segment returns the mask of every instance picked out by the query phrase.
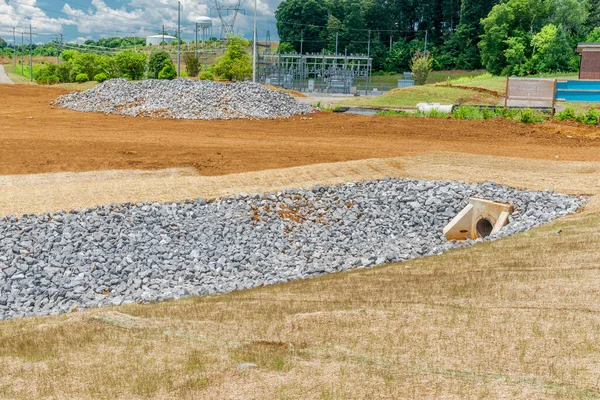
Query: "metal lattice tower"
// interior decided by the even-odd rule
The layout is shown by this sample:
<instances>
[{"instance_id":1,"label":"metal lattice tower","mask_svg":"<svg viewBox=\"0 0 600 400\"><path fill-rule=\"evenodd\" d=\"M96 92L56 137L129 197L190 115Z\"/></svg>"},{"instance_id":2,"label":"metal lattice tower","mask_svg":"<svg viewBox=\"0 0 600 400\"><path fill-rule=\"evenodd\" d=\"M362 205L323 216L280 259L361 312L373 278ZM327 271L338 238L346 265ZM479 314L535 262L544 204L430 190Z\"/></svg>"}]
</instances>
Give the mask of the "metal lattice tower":
<instances>
[{"instance_id":1,"label":"metal lattice tower","mask_svg":"<svg viewBox=\"0 0 600 400\"><path fill-rule=\"evenodd\" d=\"M210 10L212 11L214 9L221 21L221 39L225 39L230 35L234 35L234 27L238 14L241 12L245 14L245 10L241 8L241 0L237 0L231 5L226 5L217 0L215 0L215 6Z\"/></svg>"}]
</instances>

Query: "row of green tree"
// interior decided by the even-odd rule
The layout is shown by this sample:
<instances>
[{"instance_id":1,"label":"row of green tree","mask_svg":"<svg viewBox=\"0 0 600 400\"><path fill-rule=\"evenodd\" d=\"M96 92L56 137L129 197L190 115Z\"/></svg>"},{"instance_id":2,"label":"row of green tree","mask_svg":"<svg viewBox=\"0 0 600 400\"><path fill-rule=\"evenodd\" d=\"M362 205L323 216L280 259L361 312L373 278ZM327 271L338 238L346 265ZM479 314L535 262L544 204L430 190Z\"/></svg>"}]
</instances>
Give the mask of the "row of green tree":
<instances>
[{"instance_id":1,"label":"row of green tree","mask_svg":"<svg viewBox=\"0 0 600 400\"><path fill-rule=\"evenodd\" d=\"M71 49L63 51L60 56L61 64L45 63L36 71L35 80L41 84L50 84L76 82L82 83L92 80L101 82L114 78L123 78L131 80L152 79L173 79L177 77L177 70L169 54L163 51L152 52L149 57L145 53L128 50L118 52L114 56L83 52ZM242 80L248 78L252 73L251 57L245 49L250 43L240 37L233 37L229 39L225 54L219 58L217 64L204 69L199 60L192 52L184 54L185 76L211 80L216 76L222 79L233 80Z\"/></svg>"},{"instance_id":2,"label":"row of green tree","mask_svg":"<svg viewBox=\"0 0 600 400\"><path fill-rule=\"evenodd\" d=\"M145 46L146 42L145 38L129 36L127 37L115 37L101 38L97 40L89 39L80 44L74 43L61 43L56 40L52 40L47 43L35 44L31 44L31 52L34 57L49 56L56 57L58 52L64 49L78 49L82 51L110 52L110 49L132 49ZM15 47L5 39L0 36L0 56L12 58L15 52ZM18 56L30 55L30 47L29 43L19 44L19 38L17 38L16 52ZM208 40L212 43L219 40L213 37ZM181 44L186 43L182 39Z\"/></svg>"},{"instance_id":3,"label":"row of green tree","mask_svg":"<svg viewBox=\"0 0 600 400\"><path fill-rule=\"evenodd\" d=\"M347 0L283 0L276 11L277 26L281 42L281 52L330 52L370 54L374 60L374 70L400 72L409 70L414 53L427 47L433 57L433 67L437 69L478 69L483 67L495 74L526 74L573 70L577 68L576 46L579 41L600 39L600 31L594 30L600 21L600 0Z\"/></svg>"}]
</instances>

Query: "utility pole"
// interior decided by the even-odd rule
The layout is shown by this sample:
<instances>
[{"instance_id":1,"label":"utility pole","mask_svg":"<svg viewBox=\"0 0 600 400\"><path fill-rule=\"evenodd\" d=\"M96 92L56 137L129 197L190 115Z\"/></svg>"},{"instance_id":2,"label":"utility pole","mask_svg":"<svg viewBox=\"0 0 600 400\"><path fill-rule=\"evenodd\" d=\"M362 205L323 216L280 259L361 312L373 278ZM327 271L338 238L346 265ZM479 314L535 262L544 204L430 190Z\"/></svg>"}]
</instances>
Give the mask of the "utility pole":
<instances>
[{"instance_id":1,"label":"utility pole","mask_svg":"<svg viewBox=\"0 0 600 400\"><path fill-rule=\"evenodd\" d=\"M59 53L62 53L63 41L63 35L64 34L60 33L60 40L59 45L60 45L59 49ZM59 63L60 65L60 61L59 59Z\"/></svg>"},{"instance_id":2,"label":"utility pole","mask_svg":"<svg viewBox=\"0 0 600 400\"><path fill-rule=\"evenodd\" d=\"M13 39L14 61L15 70L16 70L17 56L17 52L16 47L17 49L16 36L16 29L17 28L13 27Z\"/></svg>"},{"instance_id":3,"label":"utility pole","mask_svg":"<svg viewBox=\"0 0 600 400\"><path fill-rule=\"evenodd\" d=\"M302 57L303 51L303 29L301 32L301 41L300 54Z\"/></svg>"},{"instance_id":4,"label":"utility pole","mask_svg":"<svg viewBox=\"0 0 600 400\"><path fill-rule=\"evenodd\" d=\"M181 1L178 1L178 77L181 77L181 41L180 34L181 30L180 27L180 17L181 5Z\"/></svg>"},{"instance_id":5,"label":"utility pole","mask_svg":"<svg viewBox=\"0 0 600 400\"><path fill-rule=\"evenodd\" d=\"M339 32L336 32L336 39L335 54L337 57L338 53L338 42Z\"/></svg>"},{"instance_id":6,"label":"utility pole","mask_svg":"<svg viewBox=\"0 0 600 400\"><path fill-rule=\"evenodd\" d=\"M428 30L425 31L425 35L424 52L424 57L426 57L427 50L428 34Z\"/></svg>"},{"instance_id":7,"label":"utility pole","mask_svg":"<svg viewBox=\"0 0 600 400\"><path fill-rule=\"evenodd\" d=\"M370 57L371 37L371 30L369 30L368 33L369 36L368 41L368 52L367 57L368 55L367 66L367 74L366 81L365 94L367 97L368 93L369 85L370 67L370 63L369 59Z\"/></svg>"},{"instance_id":8,"label":"utility pole","mask_svg":"<svg viewBox=\"0 0 600 400\"><path fill-rule=\"evenodd\" d=\"M24 76L24 31L22 31L22 36L21 57L21 64L22 68L21 75Z\"/></svg>"},{"instance_id":9,"label":"utility pole","mask_svg":"<svg viewBox=\"0 0 600 400\"><path fill-rule=\"evenodd\" d=\"M33 73L32 54L32 28L31 23L29 27L30 39L30 77L30 81L33 81Z\"/></svg>"},{"instance_id":10,"label":"utility pole","mask_svg":"<svg viewBox=\"0 0 600 400\"><path fill-rule=\"evenodd\" d=\"M256 83L257 81L257 48L258 50L257 43L257 0L255 0L254 3L254 11L253 34L253 82Z\"/></svg>"},{"instance_id":11,"label":"utility pole","mask_svg":"<svg viewBox=\"0 0 600 400\"><path fill-rule=\"evenodd\" d=\"M163 24L162 27L162 49L164 52L165 41L165 37L164 39L165 33L165 28Z\"/></svg>"},{"instance_id":12,"label":"utility pole","mask_svg":"<svg viewBox=\"0 0 600 400\"><path fill-rule=\"evenodd\" d=\"M63 34L61 33L57 36L56 49L57 64L60 64L60 60L59 58L60 52L62 45Z\"/></svg>"},{"instance_id":13,"label":"utility pole","mask_svg":"<svg viewBox=\"0 0 600 400\"><path fill-rule=\"evenodd\" d=\"M393 41L393 34L394 33L390 32L390 40L389 49L390 53L392 51Z\"/></svg>"}]
</instances>

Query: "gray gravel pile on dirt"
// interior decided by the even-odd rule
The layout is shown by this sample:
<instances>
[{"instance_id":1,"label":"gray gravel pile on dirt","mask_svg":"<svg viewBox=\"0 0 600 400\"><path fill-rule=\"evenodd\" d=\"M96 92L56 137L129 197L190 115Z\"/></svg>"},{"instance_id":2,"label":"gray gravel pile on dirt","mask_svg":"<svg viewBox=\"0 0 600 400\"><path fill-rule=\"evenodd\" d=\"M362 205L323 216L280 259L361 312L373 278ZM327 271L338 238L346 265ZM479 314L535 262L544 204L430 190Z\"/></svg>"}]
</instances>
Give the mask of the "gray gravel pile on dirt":
<instances>
[{"instance_id":1,"label":"gray gravel pile on dirt","mask_svg":"<svg viewBox=\"0 0 600 400\"><path fill-rule=\"evenodd\" d=\"M547 192L521 191L491 183L481 184L386 179L328 187L316 187L311 190L287 190L281 193L262 195L238 195L207 203L203 200L169 204L147 203L111 205L76 211L0 218L0 318L52 314L78 309L127 303L157 301L193 295L203 295L227 292L356 268L363 268L435 254L481 241L447 242L442 234L442 228L467 204L468 198L474 196L513 204L517 208L508 225L499 233L483 240L491 240L523 231L576 211L585 203L585 199Z\"/></svg>"},{"instance_id":2,"label":"gray gravel pile on dirt","mask_svg":"<svg viewBox=\"0 0 600 400\"><path fill-rule=\"evenodd\" d=\"M148 80L137 82L130 82L124 79L114 79L83 92L76 92L61 96L54 103L61 107L84 112L97 112L135 116L180 119L209 120L234 119L267 119L284 118L312 112L312 108L308 105L298 102L289 94L269 89L259 84L245 82L228 84L210 81L196 81L187 79L163 80Z\"/></svg>"}]
</instances>

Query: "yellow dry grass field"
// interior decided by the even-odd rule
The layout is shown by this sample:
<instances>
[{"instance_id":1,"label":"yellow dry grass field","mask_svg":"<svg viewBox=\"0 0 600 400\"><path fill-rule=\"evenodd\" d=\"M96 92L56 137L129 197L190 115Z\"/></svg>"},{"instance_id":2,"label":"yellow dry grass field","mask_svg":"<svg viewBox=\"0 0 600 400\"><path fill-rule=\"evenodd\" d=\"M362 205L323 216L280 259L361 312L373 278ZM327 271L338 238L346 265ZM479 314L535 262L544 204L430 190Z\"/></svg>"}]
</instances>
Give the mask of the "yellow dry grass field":
<instances>
[{"instance_id":1,"label":"yellow dry grass field","mask_svg":"<svg viewBox=\"0 0 600 400\"><path fill-rule=\"evenodd\" d=\"M600 398L600 201L594 196L583 212L516 236L418 260L228 294L145 305L136 304L47 317L12 320L0 322L0 398L107 399L281 399L545 398ZM356 179L384 165L398 175L416 178L480 181L490 179L517 187L554 188L566 193L596 195L600 188L600 164L594 163L526 160L450 153L443 153L395 159L315 166L304 172L300 169L272 171L274 184L269 187L269 174L224 177L234 191L243 188L271 188L317 181L323 172L323 181L335 183L335 173ZM181 176L184 172L166 172L146 179L197 179L195 193L203 193L199 181L207 177ZM27 188L5 179L0 187L20 194ZM67 186L83 176L54 177L54 184ZM241 363L254 363L259 367L237 370ZM24 185L43 185L33 178ZM105 175L92 179L109 183ZM133 197L147 189L127 194Z\"/></svg>"}]
</instances>

